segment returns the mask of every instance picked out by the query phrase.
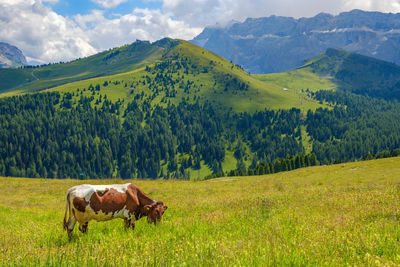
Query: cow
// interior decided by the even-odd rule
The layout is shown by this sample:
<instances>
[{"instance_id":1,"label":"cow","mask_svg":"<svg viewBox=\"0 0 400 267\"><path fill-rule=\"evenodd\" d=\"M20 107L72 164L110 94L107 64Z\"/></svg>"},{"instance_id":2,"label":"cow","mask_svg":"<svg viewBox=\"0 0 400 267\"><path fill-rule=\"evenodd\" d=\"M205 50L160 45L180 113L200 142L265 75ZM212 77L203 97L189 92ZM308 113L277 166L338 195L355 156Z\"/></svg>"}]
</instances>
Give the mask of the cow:
<instances>
[{"instance_id":1,"label":"cow","mask_svg":"<svg viewBox=\"0 0 400 267\"><path fill-rule=\"evenodd\" d=\"M68 233L70 239L76 222L80 223L79 229L82 233L86 233L88 228L88 224L90 220L105 221L116 218L120 218L124 219L125 225L127 227L135 228L135 221L147 215L148 223L156 223L160 222L164 213L167 208L162 201L155 201L148 196L140 189L131 183L125 184L103 185L92 185L86 184L74 186L67 191L66 196L66 209L63 224Z\"/></svg>"}]
</instances>

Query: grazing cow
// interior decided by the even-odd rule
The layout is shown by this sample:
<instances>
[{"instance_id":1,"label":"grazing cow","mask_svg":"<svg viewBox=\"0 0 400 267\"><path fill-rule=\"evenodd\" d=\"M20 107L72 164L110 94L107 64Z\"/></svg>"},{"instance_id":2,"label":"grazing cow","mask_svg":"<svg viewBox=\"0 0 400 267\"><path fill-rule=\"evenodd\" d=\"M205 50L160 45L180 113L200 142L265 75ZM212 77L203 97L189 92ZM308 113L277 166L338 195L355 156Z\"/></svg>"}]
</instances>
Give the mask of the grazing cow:
<instances>
[{"instance_id":1,"label":"grazing cow","mask_svg":"<svg viewBox=\"0 0 400 267\"><path fill-rule=\"evenodd\" d=\"M156 201L152 199L145 194L137 187L130 183L125 184L105 185L89 185L87 184L75 186L68 190L66 196L66 209L64 219L64 228L68 233L68 237L70 238L76 222L80 222L79 230L84 234L87 230L89 220L103 221L110 220L114 218L123 218L127 227L135 228L135 221L147 215L148 223L155 223L160 222L163 214L167 207L163 205L163 201ZM67 219L68 213L70 218Z\"/></svg>"}]
</instances>

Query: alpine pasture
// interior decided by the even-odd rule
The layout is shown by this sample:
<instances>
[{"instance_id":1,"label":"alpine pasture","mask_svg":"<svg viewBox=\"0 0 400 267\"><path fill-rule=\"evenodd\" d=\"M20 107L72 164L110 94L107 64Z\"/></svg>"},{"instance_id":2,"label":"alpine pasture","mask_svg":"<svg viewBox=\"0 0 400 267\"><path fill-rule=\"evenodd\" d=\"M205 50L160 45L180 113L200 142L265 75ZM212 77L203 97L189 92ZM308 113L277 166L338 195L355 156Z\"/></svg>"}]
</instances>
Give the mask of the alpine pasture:
<instances>
[{"instance_id":1,"label":"alpine pasture","mask_svg":"<svg viewBox=\"0 0 400 267\"><path fill-rule=\"evenodd\" d=\"M152 198L163 201L169 207L160 226L149 225L144 218L137 222L135 230L125 229L123 221L117 219L106 222L90 222L87 235L80 233L76 227L70 242L62 226L65 207L65 191L76 184L126 183L126 180L69 180L10 178L0 178L0 266L27 266L31 265L62 266L229 266L341 266L345 265L360 266L391 266L400 264L400 157L378 160L314 167L264 176L228 177L204 181L153 180L130 180Z\"/></svg>"}]
</instances>

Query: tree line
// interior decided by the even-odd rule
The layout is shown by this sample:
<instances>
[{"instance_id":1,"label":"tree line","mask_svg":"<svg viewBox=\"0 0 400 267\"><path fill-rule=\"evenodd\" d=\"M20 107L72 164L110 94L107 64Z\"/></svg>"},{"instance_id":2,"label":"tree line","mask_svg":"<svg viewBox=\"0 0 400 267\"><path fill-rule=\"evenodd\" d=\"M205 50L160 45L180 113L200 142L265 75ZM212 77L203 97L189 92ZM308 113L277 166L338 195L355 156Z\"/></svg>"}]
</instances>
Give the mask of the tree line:
<instances>
[{"instance_id":1,"label":"tree line","mask_svg":"<svg viewBox=\"0 0 400 267\"><path fill-rule=\"evenodd\" d=\"M321 91L312 95L318 100L332 103L333 109L318 109L302 115L299 109L281 110L266 110L253 113L239 113L204 102L171 104L153 106L134 100L124 104L121 100L112 102L105 97L96 99L79 94L41 93L0 99L0 175L5 176L75 178L83 177L92 178L120 177L125 178L170 178L189 179L191 170L197 170L206 165L212 170L213 176L230 175L249 175L264 174L295 169L301 167L356 160L384 157L396 155L400 146L400 107L398 103L342 92ZM222 169L228 151L232 151L237 164L236 169L227 171ZM306 153L302 128L307 130L312 147L311 153Z\"/></svg>"}]
</instances>

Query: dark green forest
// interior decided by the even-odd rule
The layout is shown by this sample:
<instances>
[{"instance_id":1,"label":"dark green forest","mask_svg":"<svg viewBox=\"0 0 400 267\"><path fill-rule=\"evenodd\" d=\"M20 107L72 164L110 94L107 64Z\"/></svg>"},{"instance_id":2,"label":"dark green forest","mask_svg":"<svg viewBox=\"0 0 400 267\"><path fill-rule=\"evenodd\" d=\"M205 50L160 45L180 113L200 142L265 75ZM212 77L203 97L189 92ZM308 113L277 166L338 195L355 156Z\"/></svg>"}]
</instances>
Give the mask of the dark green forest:
<instances>
[{"instance_id":1,"label":"dark green forest","mask_svg":"<svg viewBox=\"0 0 400 267\"><path fill-rule=\"evenodd\" d=\"M0 99L0 175L5 176L71 178L107 178L111 177L134 178L171 178L190 179L189 168L197 170L205 163L213 172L214 176L229 175L261 174L294 169L319 163L326 164L398 155L400 145L400 103L343 92L321 91L311 94L315 99L335 104L333 109L318 109L302 115L299 109L283 110L266 110L253 113L236 113L229 109L219 108L208 103L188 103L184 101L177 105L157 106L153 107L134 100L122 111L120 101L113 103L104 96L97 105L91 105L95 98L80 96L77 104L71 106L70 95L57 93L41 93ZM227 151L232 151L237 161L237 170L221 170ZM312 140L312 153L305 153L301 127L305 127ZM245 162L251 162L251 166L246 166Z\"/></svg>"}]
</instances>

